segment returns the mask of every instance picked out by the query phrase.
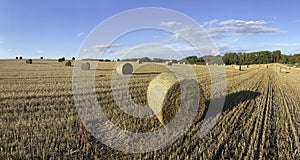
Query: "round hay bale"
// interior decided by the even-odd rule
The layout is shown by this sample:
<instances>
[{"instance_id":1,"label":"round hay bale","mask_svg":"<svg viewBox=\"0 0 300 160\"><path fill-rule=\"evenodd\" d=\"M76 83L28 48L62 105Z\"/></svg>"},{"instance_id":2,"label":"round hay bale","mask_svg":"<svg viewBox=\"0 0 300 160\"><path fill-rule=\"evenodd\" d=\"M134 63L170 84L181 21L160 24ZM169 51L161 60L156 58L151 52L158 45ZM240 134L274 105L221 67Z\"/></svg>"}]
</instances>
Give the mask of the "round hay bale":
<instances>
[{"instance_id":1,"label":"round hay bale","mask_svg":"<svg viewBox=\"0 0 300 160\"><path fill-rule=\"evenodd\" d=\"M70 60L66 62L65 65L66 66L72 66L72 64Z\"/></svg>"},{"instance_id":2,"label":"round hay bale","mask_svg":"<svg viewBox=\"0 0 300 160\"><path fill-rule=\"evenodd\" d=\"M178 80L175 74L170 72L166 72L156 76L150 83L147 90L147 102L149 106L153 111L155 113L161 124L165 125L171 122L178 113L179 112L189 112L190 105L196 105L197 108L201 106L203 110L205 103L203 92L199 84L194 80L181 78L183 79ZM182 106L186 106L183 109Z\"/></svg>"},{"instance_id":3,"label":"round hay bale","mask_svg":"<svg viewBox=\"0 0 300 160\"><path fill-rule=\"evenodd\" d=\"M26 62L26 64L32 64L32 59L27 59Z\"/></svg>"},{"instance_id":4,"label":"round hay bale","mask_svg":"<svg viewBox=\"0 0 300 160\"><path fill-rule=\"evenodd\" d=\"M19 59L23 59L23 57L19 57Z\"/></svg>"},{"instance_id":5,"label":"round hay bale","mask_svg":"<svg viewBox=\"0 0 300 160\"><path fill-rule=\"evenodd\" d=\"M15 57L15 59L18 59L18 57Z\"/></svg>"},{"instance_id":6,"label":"round hay bale","mask_svg":"<svg viewBox=\"0 0 300 160\"><path fill-rule=\"evenodd\" d=\"M125 75L134 73L133 72L133 65L129 63L120 63L122 64L118 64L116 68L116 72L120 75Z\"/></svg>"},{"instance_id":7,"label":"round hay bale","mask_svg":"<svg viewBox=\"0 0 300 160\"><path fill-rule=\"evenodd\" d=\"M43 59L43 57L40 57L40 59Z\"/></svg>"},{"instance_id":8,"label":"round hay bale","mask_svg":"<svg viewBox=\"0 0 300 160\"><path fill-rule=\"evenodd\" d=\"M172 62L170 61L166 61L165 64L168 65L172 65Z\"/></svg>"},{"instance_id":9,"label":"round hay bale","mask_svg":"<svg viewBox=\"0 0 300 160\"><path fill-rule=\"evenodd\" d=\"M90 63L86 62L87 63L83 63L81 66L81 69L84 70L90 70Z\"/></svg>"},{"instance_id":10,"label":"round hay bale","mask_svg":"<svg viewBox=\"0 0 300 160\"><path fill-rule=\"evenodd\" d=\"M75 59L75 57L72 57L73 62Z\"/></svg>"},{"instance_id":11,"label":"round hay bale","mask_svg":"<svg viewBox=\"0 0 300 160\"><path fill-rule=\"evenodd\" d=\"M142 61L141 60L137 60L138 65L139 64L142 64Z\"/></svg>"}]
</instances>

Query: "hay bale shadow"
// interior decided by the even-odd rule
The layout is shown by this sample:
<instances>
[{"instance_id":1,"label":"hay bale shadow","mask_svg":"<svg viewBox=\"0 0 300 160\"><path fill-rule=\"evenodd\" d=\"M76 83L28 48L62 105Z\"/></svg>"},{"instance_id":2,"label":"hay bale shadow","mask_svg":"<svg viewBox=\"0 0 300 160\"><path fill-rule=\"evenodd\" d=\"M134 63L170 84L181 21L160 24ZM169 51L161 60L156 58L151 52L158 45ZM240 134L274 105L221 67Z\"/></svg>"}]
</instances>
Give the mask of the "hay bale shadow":
<instances>
[{"instance_id":1,"label":"hay bale shadow","mask_svg":"<svg viewBox=\"0 0 300 160\"><path fill-rule=\"evenodd\" d=\"M227 95L225 98L224 107L223 105L222 113L227 112L233 109L233 108L246 101L254 99L260 95L262 93L250 91L244 90L243 90L241 91ZM206 115L209 105L212 100L207 100L205 103L206 108L205 110L205 114L203 115ZM216 98L218 99L212 99L215 101L221 100L221 98ZM203 119L204 117L200 118Z\"/></svg>"}]
</instances>

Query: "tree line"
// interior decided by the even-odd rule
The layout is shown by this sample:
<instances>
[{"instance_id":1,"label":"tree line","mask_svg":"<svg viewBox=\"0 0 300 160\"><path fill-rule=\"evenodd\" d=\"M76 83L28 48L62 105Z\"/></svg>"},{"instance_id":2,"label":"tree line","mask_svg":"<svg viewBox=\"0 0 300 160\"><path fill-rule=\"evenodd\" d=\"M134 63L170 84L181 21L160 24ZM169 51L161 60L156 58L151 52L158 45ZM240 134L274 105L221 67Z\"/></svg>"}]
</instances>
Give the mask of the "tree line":
<instances>
[{"instance_id":1,"label":"tree line","mask_svg":"<svg viewBox=\"0 0 300 160\"><path fill-rule=\"evenodd\" d=\"M186 58L190 64L205 64L205 62L213 63L214 64L218 64L222 63L228 65L234 64L237 65L261 64L274 63L291 64L295 64L300 63L300 54L288 55L282 54L280 50L276 50L274 51L262 51L245 53L237 52L232 52L226 53L222 56L218 55L219 56L206 56L202 57L192 56L186 57ZM219 60L222 59L222 62Z\"/></svg>"}]
</instances>

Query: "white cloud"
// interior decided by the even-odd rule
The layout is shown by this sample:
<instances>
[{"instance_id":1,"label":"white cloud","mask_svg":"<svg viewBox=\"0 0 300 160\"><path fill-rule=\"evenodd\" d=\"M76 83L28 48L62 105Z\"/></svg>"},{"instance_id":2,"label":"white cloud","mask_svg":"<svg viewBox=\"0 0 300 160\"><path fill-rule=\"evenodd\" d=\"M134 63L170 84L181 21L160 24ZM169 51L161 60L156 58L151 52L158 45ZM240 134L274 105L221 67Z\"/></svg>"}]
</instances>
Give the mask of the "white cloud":
<instances>
[{"instance_id":1,"label":"white cloud","mask_svg":"<svg viewBox=\"0 0 300 160\"><path fill-rule=\"evenodd\" d=\"M231 19L229 20L222 21L217 23L217 21L215 20L209 21L204 23L207 27L207 31L211 37L215 39L219 39L232 36L235 35L240 35L259 34L271 34L280 33L284 32L281 29L277 28L268 27L266 26L266 22L262 20L256 21L247 21Z\"/></svg>"},{"instance_id":2,"label":"white cloud","mask_svg":"<svg viewBox=\"0 0 300 160\"><path fill-rule=\"evenodd\" d=\"M218 20L216 19L214 19L203 23L204 26L210 26L216 24L217 24Z\"/></svg>"},{"instance_id":3,"label":"white cloud","mask_svg":"<svg viewBox=\"0 0 300 160\"><path fill-rule=\"evenodd\" d=\"M223 43L219 43L221 44L217 44L219 52L222 54L230 52L246 52L251 50L248 48L242 48L235 46L231 44Z\"/></svg>"},{"instance_id":4,"label":"white cloud","mask_svg":"<svg viewBox=\"0 0 300 160\"><path fill-rule=\"evenodd\" d=\"M106 51L112 53L111 52L113 51L107 51L109 49L116 49L124 45L120 44L115 44L111 45L101 44L98 44L82 49L83 52L101 52Z\"/></svg>"},{"instance_id":5,"label":"white cloud","mask_svg":"<svg viewBox=\"0 0 300 160\"><path fill-rule=\"evenodd\" d=\"M78 33L77 32L76 37L80 38L81 37L86 33L83 32L79 32L81 33Z\"/></svg>"},{"instance_id":6,"label":"white cloud","mask_svg":"<svg viewBox=\"0 0 300 160\"><path fill-rule=\"evenodd\" d=\"M160 26L172 27L181 25L181 23L179 22L173 21L169 21L167 22L162 22L161 21Z\"/></svg>"}]
</instances>

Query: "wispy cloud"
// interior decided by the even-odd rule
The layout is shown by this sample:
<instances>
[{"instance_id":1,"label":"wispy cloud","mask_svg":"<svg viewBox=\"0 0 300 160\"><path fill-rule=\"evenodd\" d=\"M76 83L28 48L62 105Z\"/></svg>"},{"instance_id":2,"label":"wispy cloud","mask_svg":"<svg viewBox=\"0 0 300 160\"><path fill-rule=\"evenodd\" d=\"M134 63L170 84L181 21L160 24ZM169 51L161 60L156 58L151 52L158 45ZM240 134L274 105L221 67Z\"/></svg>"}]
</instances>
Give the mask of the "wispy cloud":
<instances>
[{"instance_id":1,"label":"wispy cloud","mask_svg":"<svg viewBox=\"0 0 300 160\"><path fill-rule=\"evenodd\" d=\"M219 43L221 44L217 44L218 49L221 54L227 53L230 52L247 52L251 50L248 48L244 48L238 47L234 45L225 43Z\"/></svg>"},{"instance_id":2,"label":"wispy cloud","mask_svg":"<svg viewBox=\"0 0 300 160\"><path fill-rule=\"evenodd\" d=\"M203 23L203 26L210 26L218 23L218 20L216 19L214 19Z\"/></svg>"},{"instance_id":3,"label":"wispy cloud","mask_svg":"<svg viewBox=\"0 0 300 160\"><path fill-rule=\"evenodd\" d=\"M86 52L101 52L105 51L109 49L116 49L124 45L120 44L115 44L111 45L101 44L97 44L92 46L82 49L84 50L81 51Z\"/></svg>"},{"instance_id":4,"label":"wispy cloud","mask_svg":"<svg viewBox=\"0 0 300 160\"><path fill-rule=\"evenodd\" d=\"M80 38L81 37L86 33L83 32L79 32L81 33L78 33L77 32L76 37Z\"/></svg>"},{"instance_id":5,"label":"wispy cloud","mask_svg":"<svg viewBox=\"0 0 300 160\"><path fill-rule=\"evenodd\" d=\"M161 21L160 26L172 27L181 25L181 23L180 22L172 21L168 21L166 22L162 22Z\"/></svg>"},{"instance_id":6,"label":"wispy cloud","mask_svg":"<svg viewBox=\"0 0 300 160\"><path fill-rule=\"evenodd\" d=\"M284 31L278 28L268 27L266 22L262 20L256 21L247 21L232 19L228 20L222 21L221 22L214 20L206 22L204 22L204 26L206 26L207 30L207 31L211 37L215 39L219 39L236 35L240 35L261 34L273 34L280 33L284 32Z\"/></svg>"}]
</instances>

